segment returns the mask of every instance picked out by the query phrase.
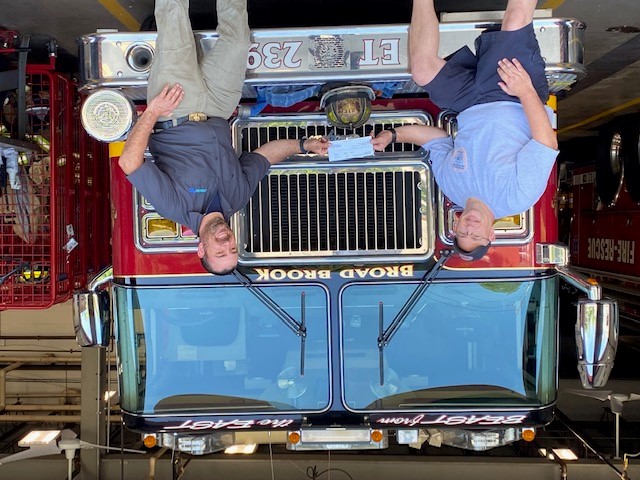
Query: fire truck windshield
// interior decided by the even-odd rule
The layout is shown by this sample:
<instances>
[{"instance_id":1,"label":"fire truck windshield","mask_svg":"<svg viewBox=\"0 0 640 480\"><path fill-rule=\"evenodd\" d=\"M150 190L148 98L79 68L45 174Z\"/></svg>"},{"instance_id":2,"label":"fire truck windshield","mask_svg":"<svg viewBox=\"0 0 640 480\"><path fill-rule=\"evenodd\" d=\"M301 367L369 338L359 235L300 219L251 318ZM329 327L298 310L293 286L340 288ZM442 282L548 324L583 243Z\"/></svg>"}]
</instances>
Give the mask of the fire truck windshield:
<instances>
[{"instance_id":1,"label":"fire truck windshield","mask_svg":"<svg viewBox=\"0 0 640 480\"><path fill-rule=\"evenodd\" d=\"M385 329L407 301L415 287L415 283L353 284L344 289L341 300L343 373L343 401L350 410L416 410L452 408L531 407L550 405L555 399L557 281L554 277L529 281L448 283L435 281L415 303L391 342L385 347L381 366L378 345L381 318Z\"/></svg>"},{"instance_id":2,"label":"fire truck windshield","mask_svg":"<svg viewBox=\"0 0 640 480\"><path fill-rule=\"evenodd\" d=\"M318 285L297 285L260 286L264 293L292 318L305 318L306 329L304 370L301 375L301 340L264 302L257 302L251 291L242 285L160 288L114 286L116 332L119 349L121 405L126 412L149 415L166 413L221 414L232 412L319 411L326 409L329 403L329 355L327 291Z\"/></svg>"}]
</instances>

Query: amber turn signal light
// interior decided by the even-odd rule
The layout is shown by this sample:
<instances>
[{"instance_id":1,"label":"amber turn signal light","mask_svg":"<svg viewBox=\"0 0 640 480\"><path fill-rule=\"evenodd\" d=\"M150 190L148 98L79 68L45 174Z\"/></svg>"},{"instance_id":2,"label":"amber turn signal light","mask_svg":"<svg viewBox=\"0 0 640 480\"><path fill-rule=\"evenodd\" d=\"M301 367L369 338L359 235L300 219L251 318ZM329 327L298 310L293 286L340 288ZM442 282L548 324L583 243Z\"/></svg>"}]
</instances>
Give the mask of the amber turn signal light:
<instances>
[{"instance_id":1,"label":"amber turn signal light","mask_svg":"<svg viewBox=\"0 0 640 480\"><path fill-rule=\"evenodd\" d=\"M148 448L152 448L156 446L157 442L155 435L146 435L143 440L143 444Z\"/></svg>"},{"instance_id":2,"label":"amber turn signal light","mask_svg":"<svg viewBox=\"0 0 640 480\"><path fill-rule=\"evenodd\" d=\"M288 435L288 439L291 444L297 444L300 442L301 438L299 432L290 432Z\"/></svg>"},{"instance_id":3,"label":"amber turn signal light","mask_svg":"<svg viewBox=\"0 0 640 480\"><path fill-rule=\"evenodd\" d=\"M530 428L524 428L522 432L522 439L525 441L530 442L534 440L536 435L535 430L536 429Z\"/></svg>"}]
</instances>

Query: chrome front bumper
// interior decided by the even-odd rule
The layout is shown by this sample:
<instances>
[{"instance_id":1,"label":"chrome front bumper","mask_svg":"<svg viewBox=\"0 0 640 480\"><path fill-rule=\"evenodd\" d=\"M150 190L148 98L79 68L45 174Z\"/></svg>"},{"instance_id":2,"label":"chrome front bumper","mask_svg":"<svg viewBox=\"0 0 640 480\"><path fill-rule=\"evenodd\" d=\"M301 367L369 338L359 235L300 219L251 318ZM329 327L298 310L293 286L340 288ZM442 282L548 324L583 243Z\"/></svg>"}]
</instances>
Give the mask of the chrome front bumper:
<instances>
[{"instance_id":1,"label":"chrome front bumper","mask_svg":"<svg viewBox=\"0 0 640 480\"><path fill-rule=\"evenodd\" d=\"M411 80L408 57L408 24L396 25L326 27L279 29L258 29L252 31L252 46L248 55L244 98L257 98L256 87L263 85L310 85L344 81L371 85L380 82L398 82L396 93L414 93L422 90ZM81 89L90 90L101 87L120 88L131 99L144 100L146 92L147 79L155 51L156 32L116 32L88 34L78 39L81 64ZM583 63L584 51L583 46L584 24L576 20L546 18L534 20L534 27L546 65L551 92L569 89L586 72ZM467 44L473 51L475 40L485 28L497 25L496 21L441 23L440 56L447 56ZM218 39L216 31L196 31L195 35L200 56L206 54Z\"/></svg>"}]
</instances>

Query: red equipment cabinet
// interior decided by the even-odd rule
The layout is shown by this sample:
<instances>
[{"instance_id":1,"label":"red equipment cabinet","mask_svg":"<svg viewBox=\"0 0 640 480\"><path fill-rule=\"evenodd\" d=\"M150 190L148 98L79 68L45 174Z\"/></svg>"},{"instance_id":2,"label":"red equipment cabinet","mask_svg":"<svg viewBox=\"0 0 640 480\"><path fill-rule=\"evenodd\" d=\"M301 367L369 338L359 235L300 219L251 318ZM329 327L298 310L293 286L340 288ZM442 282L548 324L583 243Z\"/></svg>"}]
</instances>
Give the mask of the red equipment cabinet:
<instances>
[{"instance_id":1,"label":"red equipment cabinet","mask_svg":"<svg viewBox=\"0 0 640 480\"><path fill-rule=\"evenodd\" d=\"M86 283L86 274L100 268L110 257L109 236L105 231L109 226L107 155L104 146L89 137L80 127L78 106L80 102L75 81L55 69L55 41L49 43L48 61L31 62L28 42L13 32L4 32L0 56L5 78L16 78L16 89L1 91L2 105L0 147L7 153L13 150L19 153L18 177L20 189L12 188L7 169L8 160L5 154L0 184L0 309L41 309L69 299L75 286Z\"/></svg>"},{"instance_id":2,"label":"red equipment cabinet","mask_svg":"<svg viewBox=\"0 0 640 480\"><path fill-rule=\"evenodd\" d=\"M601 285L605 294L618 302L621 318L634 323L640 322L640 241L638 236L640 221L640 185L638 153L638 135L640 131L640 115L623 115L601 127L597 140L597 147L587 152L576 151L575 162L582 160L581 164L572 169L567 189L571 212L570 235L571 261L577 270L596 279Z\"/></svg>"}]
</instances>

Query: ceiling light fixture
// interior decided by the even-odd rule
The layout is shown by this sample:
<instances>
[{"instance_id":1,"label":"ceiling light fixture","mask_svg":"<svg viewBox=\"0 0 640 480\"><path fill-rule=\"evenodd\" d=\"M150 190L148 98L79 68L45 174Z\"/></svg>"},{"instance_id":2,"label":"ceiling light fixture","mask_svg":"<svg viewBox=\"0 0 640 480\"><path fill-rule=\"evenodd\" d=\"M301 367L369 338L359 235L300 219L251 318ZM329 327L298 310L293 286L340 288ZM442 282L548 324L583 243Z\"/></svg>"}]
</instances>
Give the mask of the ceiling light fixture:
<instances>
[{"instance_id":1,"label":"ceiling light fixture","mask_svg":"<svg viewBox=\"0 0 640 480\"><path fill-rule=\"evenodd\" d=\"M17 442L19 447L29 447L43 445L56 445L56 441L61 434L61 430L33 430Z\"/></svg>"},{"instance_id":2,"label":"ceiling light fixture","mask_svg":"<svg viewBox=\"0 0 640 480\"><path fill-rule=\"evenodd\" d=\"M234 445L227 447L224 451L225 454L254 454L257 448L257 444L237 444L239 445Z\"/></svg>"},{"instance_id":3,"label":"ceiling light fixture","mask_svg":"<svg viewBox=\"0 0 640 480\"><path fill-rule=\"evenodd\" d=\"M554 447L553 452L556 456L562 460L567 461L574 461L579 460L577 456L571 449L567 448L555 448Z\"/></svg>"}]
</instances>

